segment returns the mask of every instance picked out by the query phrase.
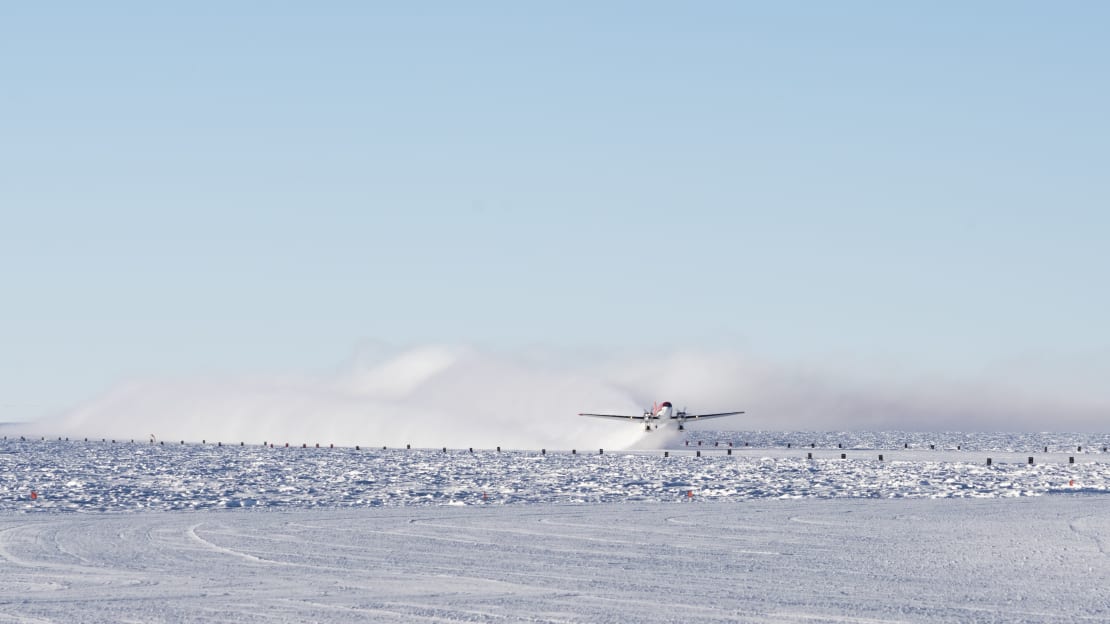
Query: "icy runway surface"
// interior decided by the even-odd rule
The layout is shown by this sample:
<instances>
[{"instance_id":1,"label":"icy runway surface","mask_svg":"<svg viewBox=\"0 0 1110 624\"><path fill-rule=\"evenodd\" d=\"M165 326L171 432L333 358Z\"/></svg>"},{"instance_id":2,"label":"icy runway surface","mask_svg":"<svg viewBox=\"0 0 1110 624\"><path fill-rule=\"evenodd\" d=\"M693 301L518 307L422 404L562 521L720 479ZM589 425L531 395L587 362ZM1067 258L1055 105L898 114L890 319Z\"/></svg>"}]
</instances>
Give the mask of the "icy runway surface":
<instances>
[{"instance_id":1,"label":"icy runway surface","mask_svg":"<svg viewBox=\"0 0 1110 624\"><path fill-rule=\"evenodd\" d=\"M0 621L31 622L311 622L679 622L1104 622L1110 619L1110 498L1072 495L1015 499L957 500L873 500L845 499L579 505L550 504L476 507L438 507L73 514L0 514Z\"/></svg>"}]
</instances>

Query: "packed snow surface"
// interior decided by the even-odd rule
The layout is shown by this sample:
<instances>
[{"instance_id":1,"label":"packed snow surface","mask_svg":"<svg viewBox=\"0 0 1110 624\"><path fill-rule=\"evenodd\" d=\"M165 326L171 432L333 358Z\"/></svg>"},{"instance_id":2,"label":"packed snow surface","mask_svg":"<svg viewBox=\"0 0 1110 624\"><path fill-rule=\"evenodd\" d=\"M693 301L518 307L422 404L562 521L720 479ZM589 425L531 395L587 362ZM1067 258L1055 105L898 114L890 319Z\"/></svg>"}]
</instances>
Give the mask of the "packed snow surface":
<instances>
[{"instance_id":1,"label":"packed snow surface","mask_svg":"<svg viewBox=\"0 0 1110 624\"><path fill-rule=\"evenodd\" d=\"M689 431L665 449L632 451L367 448L167 441L19 439L0 440L0 622L374 621L483 622L1110 622L1110 461L1106 436L1055 434L763 433Z\"/></svg>"},{"instance_id":2,"label":"packed snow surface","mask_svg":"<svg viewBox=\"0 0 1110 624\"><path fill-rule=\"evenodd\" d=\"M1110 622L1110 499L1089 495L987 500L858 499L574 505L552 504L502 506L76 514L0 514L0 621L37 622L597 622Z\"/></svg>"}]
</instances>

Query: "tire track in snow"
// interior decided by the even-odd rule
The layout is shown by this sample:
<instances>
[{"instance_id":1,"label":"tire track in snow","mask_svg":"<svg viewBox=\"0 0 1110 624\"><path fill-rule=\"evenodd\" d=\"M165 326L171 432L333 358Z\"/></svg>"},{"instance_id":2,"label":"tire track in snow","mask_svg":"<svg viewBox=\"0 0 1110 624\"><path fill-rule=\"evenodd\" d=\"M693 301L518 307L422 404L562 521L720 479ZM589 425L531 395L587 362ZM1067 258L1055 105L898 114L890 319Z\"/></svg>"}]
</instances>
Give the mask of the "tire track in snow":
<instances>
[{"instance_id":1,"label":"tire track in snow","mask_svg":"<svg viewBox=\"0 0 1110 624\"><path fill-rule=\"evenodd\" d=\"M208 550L222 554L237 557L249 561L265 565L283 565L283 563L265 559L229 548L217 545L199 536L196 531L204 523L199 523L189 526L186 531L186 534L190 540Z\"/></svg>"},{"instance_id":2,"label":"tire track in snow","mask_svg":"<svg viewBox=\"0 0 1110 624\"><path fill-rule=\"evenodd\" d=\"M1080 529L1077 525L1085 521L1095 518L1097 516L1080 516L1069 520L1068 525L1069 529L1077 535L1094 543L1100 554L1106 557L1110 557L1110 553L1100 538L1096 535L1087 530Z\"/></svg>"},{"instance_id":3,"label":"tire track in snow","mask_svg":"<svg viewBox=\"0 0 1110 624\"><path fill-rule=\"evenodd\" d=\"M0 530L0 558L12 565L23 567L35 567L12 554L8 546L12 543L11 535L18 531L32 528L31 525L22 524Z\"/></svg>"}]
</instances>

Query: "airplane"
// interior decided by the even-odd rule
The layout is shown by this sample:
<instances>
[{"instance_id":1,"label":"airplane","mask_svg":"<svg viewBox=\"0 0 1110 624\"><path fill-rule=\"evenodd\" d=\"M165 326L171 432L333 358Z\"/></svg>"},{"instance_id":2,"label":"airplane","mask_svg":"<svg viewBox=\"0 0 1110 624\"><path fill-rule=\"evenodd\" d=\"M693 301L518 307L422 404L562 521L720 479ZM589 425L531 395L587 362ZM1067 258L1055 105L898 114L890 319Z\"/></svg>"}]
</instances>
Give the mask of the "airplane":
<instances>
[{"instance_id":1,"label":"airplane","mask_svg":"<svg viewBox=\"0 0 1110 624\"><path fill-rule=\"evenodd\" d=\"M580 416L586 416L604 418L643 421L646 431L653 431L652 421L677 422L677 430L683 430L686 420L696 420L722 417L743 414L743 411L736 411L706 414L690 414L684 409L676 411L670 402L666 401L654 404L651 410L645 409L642 415L599 414L595 413L579 413ZM656 423L654 428L656 429L660 426Z\"/></svg>"}]
</instances>

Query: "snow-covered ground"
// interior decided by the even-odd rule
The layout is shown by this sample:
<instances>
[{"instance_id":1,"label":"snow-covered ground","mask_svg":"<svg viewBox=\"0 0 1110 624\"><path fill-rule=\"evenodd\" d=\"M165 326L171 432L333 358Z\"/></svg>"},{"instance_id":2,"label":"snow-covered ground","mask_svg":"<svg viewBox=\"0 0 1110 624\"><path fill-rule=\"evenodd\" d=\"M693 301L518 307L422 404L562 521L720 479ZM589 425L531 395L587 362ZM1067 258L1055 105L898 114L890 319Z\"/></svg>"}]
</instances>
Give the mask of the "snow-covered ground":
<instances>
[{"instance_id":1,"label":"snow-covered ground","mask_svg":"<svg viewBox=\"0 0 1110 624\"><path fill-rule=\"evenodd\" d=\"M332 448L166 443L9 438L0 442L0 622L314 621L771 622L1043 622L1110 621L1110 453L1103 452L1106 436L1042 434L777 433L692 431L665 451L529 450Z\"/></svg>"},{"instance_id":2,"label":"snow-covered ground","mask_svg":"<svg viewBox=\"0 0 1110 624\"><path fill-rule=\"evenodd\" d=\"M594 622L1110 622L1110 499L1099 496L1054 496L1017 499L955 500L813 500L576 505L554 504L501 506L75 514L0 514L0 622L111 622L210 621L261 622L359 621Z\"/></svg>"},{"instance_id":3,"label":"snow-covered ground","mask_svg":"<svg viewBox=\"0 0 1110 624\"><path fill-rule=\"evenodd\" d=\"M956 436L888 433L793 434L694 431L667 450L604 451L600 449L540 450L359 448L309 444L268 447L253 445L112 440L0 439L0 510L47 511L117 511L243 507L370 507L456 504L569 503L676 501L691 493L700 499L745 500L756 498L1010 497L1060 492L1107 492L1110 487L1110 454L1102 451L1108 439L1094 436L965 434Z\"/></svg>"}]
</instances>

